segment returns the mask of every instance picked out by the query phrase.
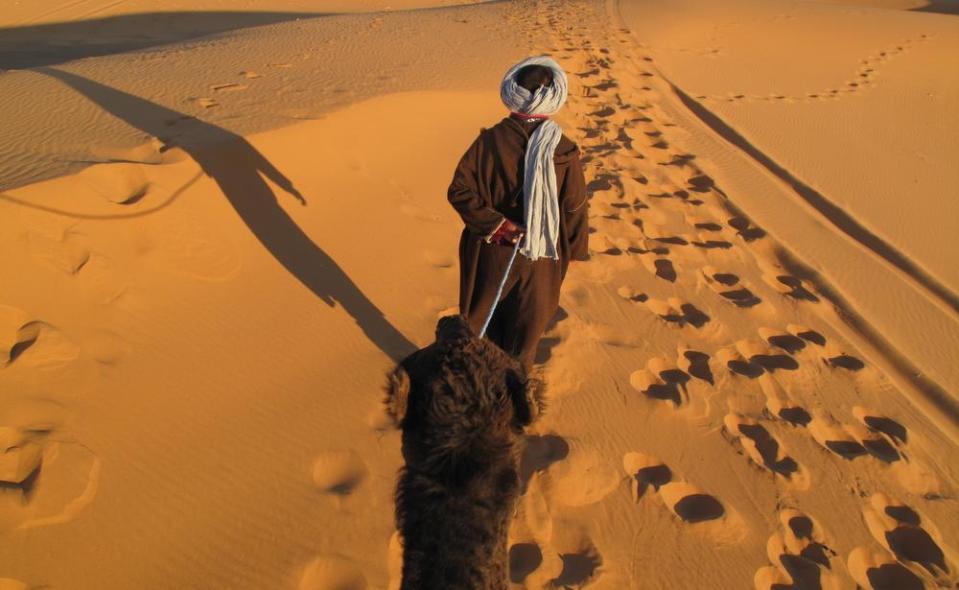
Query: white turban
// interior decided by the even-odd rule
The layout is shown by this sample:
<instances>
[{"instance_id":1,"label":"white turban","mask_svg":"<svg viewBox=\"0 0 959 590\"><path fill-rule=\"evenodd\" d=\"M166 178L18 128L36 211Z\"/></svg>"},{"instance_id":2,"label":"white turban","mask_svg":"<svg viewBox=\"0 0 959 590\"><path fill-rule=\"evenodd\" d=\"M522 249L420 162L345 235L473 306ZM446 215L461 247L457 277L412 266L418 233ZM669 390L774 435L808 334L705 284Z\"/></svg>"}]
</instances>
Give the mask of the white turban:
<instances>
[{"instance_id":1,"label":"white turban","mask_svg":"<svg viewBox=\"0 0 959 590\"><path fill-rule=\"evenodd\" d=\"M558 259L559 215L558 191L553 156L562 135L562 128L553 120L545 120L535 129L528 142L525 156L524 175L524 205L526 237L520 251L531 260L542 258ZM545 55L523 60L508 70L503 79L500 92L503 103L513 112L531 115L553 115L565 104L568 92L566 75L557 62ZM530 65L538 65L546 67L552 71L552 84L541 86L532 93L517 83L516 76L519 70Z\"/></svg>"}]
</instances>

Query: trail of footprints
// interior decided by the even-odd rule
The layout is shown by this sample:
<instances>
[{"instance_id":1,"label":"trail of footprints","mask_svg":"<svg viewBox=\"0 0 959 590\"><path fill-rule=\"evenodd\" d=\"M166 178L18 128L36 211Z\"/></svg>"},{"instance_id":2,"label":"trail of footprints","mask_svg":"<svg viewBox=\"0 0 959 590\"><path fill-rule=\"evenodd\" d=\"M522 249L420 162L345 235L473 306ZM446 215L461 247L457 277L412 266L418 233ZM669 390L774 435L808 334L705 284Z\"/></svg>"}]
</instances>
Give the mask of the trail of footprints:
<instances>
[{"instance_id":1,"label":"trail of footprints","mask_svg":"<svg viewBox=\"0 0 959 590\"><path fill-rule=\"evenodd\" d=\"M719 320L709 316L712 300L701 304L696 297L711 297L736 313L763 314L783 322L780 326L760 325L755 334L710 351L682 344L674 353L654 357L628 377L632 387L652 404L664 403L678 411L705 401L726 383L757 383L765 399L762 415L749 415L731 408L722 420L721 431L729 446L781 485L809 487L809 479L801 460L780 442L782 433L794 429L815 441L824 451L848 462L870 457L885 465L909 461L907 428L881 411L861 406L851 408L852 419L841 422L821 407L808 409L790 393L790 377L806 365L828 375L854 375L869 368L858 358L821 332L789 319L794 307L821 304L814 285L783 268L766 243L766 232L730 203L726 195L696 164L696 156L677 148L670 136L671 121L657 106L656 74L648 69L649 56L631 54L635 45L627 29L620 29L605 47L586 37L565 12L578 6L539 1L534 15L515 17L532 31L542 27L553 31L547 50L571 72L570 110L578 130L591 207L591 244L595 257L637 262L644 275L636 280L648 290L624 284L617 291L628 305L635 305L693 340ZM881 547L861 546L848 555L848 572L863 589L924 588L923 581L942 584L955 570L914 510L878 494L863 512L871 534ZM789 508L779 513L779 525L768 543L770 565L756 571L755 586L764 590L836 588L838 558L815 519ZM622 460L637 501L654 495L683 523L722 519L727 511L720 500L675 477L671 469L653 456L633 452ZM843 88L810 93L804 97L701 97L731 100L758 98L768 100L828 98L868 88L882 62L910 48L912 40L864 60L856 78ZM521 583L545 557L536 543L516 543L510 552L514 583ZM602 559L592 547L578 554L588 575L571 575L551 580L554 587L579 587L593 578ZM745 263L759 269L745 273L739 271ZM758 276L762 281L753 284L743 276Z\"/></svg>"},{"instance_id":2,"label":"trail of footprints","mask_svg":"<svg viewBox=\"0 0 959 590\"><path fill-rule=\"evenodd\" d=\"M685 481L673 481L674 474L670 468L657 458L639 452L630 452L623 457L623 468L629 476L634 498L637 502L649 492L658 494L671 513L688 523L694 523L714 520L724 517L725 509L722 503L714 497L701 491L695 486Z\"/></svg>"},{"instance_id":3,"label":"trail of footprints","mask_svg":"<svg viewBox=\"0 0 959 590\"><path fill-rule=\"evenodd\" d=\"M861 93L875 86L881 69L889 60L909 52L915 45L926 42L932 37L927 34L921 34L917 37L905 39L862 59L854 73L850 78L843 82L824 89L810 91L800 95L792 95L778 92L762 95L738 92L731 92L719 95L697 95L696 98L700 100L731 102L767 101L778 102L802 102L832 100Z\"/></svg>"},{"instance_id":4,"label":"trail of footprints","mask_svg":"<svg viewBox=\"0 0 959 590\"><path fill-rule=\"evenodd\" d=\"M863 518L876 545L859 546L851 551L845 564L846 570L860 588L870 588L874 590L922 590L929 586L950 587L954 583L955 564L950 561L936 539L939 534L928 531L922 517L912 507L878 492L863 506ZM767 543L767 556L772 565L761 567L755 574L754 583L756 590L820 590L844 587L839 578L840 558L826 541L821 526L811 517L793 509L784 509L778 515L779 525Z\"/></svg>"},{"instance_id":5,"label":"trail of footprints","mask_svg":"<svg viewBox=\"0 0 959 590\"><path fill-rule=\"evenodd\" d=\"M833 561L838 555L823 541L821 527L810 517L796 510L788 509L778 513L779 526L767 542L767 557L773 565L760 568L753 579L757 590L810 590L836 587Z\"/></svg>"}]
</instances>

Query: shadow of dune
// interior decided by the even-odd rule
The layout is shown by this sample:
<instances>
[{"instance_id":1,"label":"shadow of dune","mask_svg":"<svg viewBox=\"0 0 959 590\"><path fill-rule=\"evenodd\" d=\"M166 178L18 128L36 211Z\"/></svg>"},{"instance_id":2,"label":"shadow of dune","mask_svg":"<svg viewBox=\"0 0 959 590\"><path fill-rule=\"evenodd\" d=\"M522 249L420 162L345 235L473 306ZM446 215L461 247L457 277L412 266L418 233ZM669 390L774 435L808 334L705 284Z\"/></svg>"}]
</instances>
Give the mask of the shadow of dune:
<instances>
[{"instance_id":1,"label":"shadow of dune","mask_svg":"<svg viewBox=\"0 0 959 590\"><path fill-rule=\"evenodd\" d=\"M82 58L116 54L185 41L201 37L240 29L273 24L297 19L327 16L323 13L210 11L206 12L164 12L121 15L71 22L51 23L5 28L0 28L0 69L23 69L54 65Z\"/></svg>"},{"instance_id":2,"label":"shadow of dune","mask_svg":"<svg viewBox=\"0 0 959 590\"><path fill-rule=\"evenodd\" d=\"M910 11L935 13L955 15L959 15L959 0L927 0L926 5L919 7L909 9Z\"/></svg>"},{"instance_id":3,"label":"shadow of dune","mask_svg":"<svg viewBox=\"0 0 959 590\"><path fill-rule=\"evenodd\" d=\"M392 359L398 360L417 348L387 321L382 313L363 293L333 259L313 242L281 207L264 176L305 205L306 201L289 180L244 138L229 131L135 96L70 73L50 68L39 68L39 72L61 81L114 116L162 141L166 149L177 147L187 152L216 183L242 220L271 255L306 287L329 306L338 304L353 317L366 336Z\"/></svg>"}]
</instances>

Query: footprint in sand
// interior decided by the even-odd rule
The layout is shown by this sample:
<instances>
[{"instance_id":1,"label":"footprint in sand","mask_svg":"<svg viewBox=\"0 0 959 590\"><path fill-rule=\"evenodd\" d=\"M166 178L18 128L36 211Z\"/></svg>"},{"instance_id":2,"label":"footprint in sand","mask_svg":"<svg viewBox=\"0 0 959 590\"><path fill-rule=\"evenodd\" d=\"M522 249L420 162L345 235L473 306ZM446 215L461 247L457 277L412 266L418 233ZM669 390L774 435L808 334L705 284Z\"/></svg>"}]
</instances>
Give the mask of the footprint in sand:
<instances>
[{"instance_id":1,"label":"footprint in sand","mask_svg":"<svg viewBox=\"0 0 959 590\"><path fill-rule=\"evenodd\" d=\"M669 248L646 238L632 241L632 244L628 251L634 254L647 255L667 256L670 252Z\"/></svg>"},{"instance_id":2,"label":"footprint in sand","mask_svg":"<svg viewBox=\"0 0 959 590\"><path fill-rule=\"evenodd\" d=\"M591 539L576 525L561 522L557 524L552 538L545 552L535 541L515 543L509 549L510 582L535 587L565 589L583 588L597 580L602 573L603 557Z\"/></svg>"},{"instance_id":3,"label":"footprint in sand","mask_svg":"<svg viewBox=\"0 0 959 590\"><path fill-rule=\"evenodd\" d=\"M610 464L607 458L600 451L574 443L569 445L565 457L552 463L545 474L548 478L553 499L559 503L568 506L584 506L597 503L605 498L619 486L621 479L615 466ZM553 440L553 458L564 452L563 444Z\"/></svg>"},{"instance_id":4,"label":"footprint in sand","mask_svg":"<svg viewBox=\"0 0 959 590\"><path fill-rule=\"evenodd\" d=\"M617 294L624 299L636 303L645 303L649 298L645 293L637 292L633 288L624 285L617 289Z\"/></svg>"},{"instance_id":5,"label":"footprint in sand","mask_svg":"<svg viewBox=\"0 0 959 590\"><path fill-rule=\"evenodd\" d=\"M312 475L314 483L322 492L337 496L346 496L352 493L362 482L366 477L368 473L367 467L359 455L353 451L331 451L320 454L314 461Z\"/></svg>"},{"instance_id":6,"label":"footprint in sand","mask_svg":"<svg viewBox=\"0 0 959 590\"><path fill-rule=\"evenodd\" d=\"M715 358L733 374L744 376L751 379L755 379L763 375L764 371L762 367L756 363L748 359L734 347L725 347L716 351Z\"/></svg>"},{"instance_id":7,"label":"footprint in sand","mask_svg":"<svg viewBox=\"0 0 959 590\"><path fill-rule=\"evenodd\" d=\"M751 378L756 378L766 372L773 374L780 370L795 370L799 368L798 362L789 355L773 352L766 343L750 339L744 339L736 342L732 348L727 347L717 352L717 358L721 359L732 372Z\"/></svg>"},{"instance_id":8,"label":"footprint in sand","mask_svg":"<svg viewBox=\"0 0 959 590\"><path fill-rule=\"evenodd\" d=\"M526 435L525 444L520 461L520 479L524 490L534 473L547 470L551 465L568 457L570 450L569 444L560 436L552 434L544 435Z\"/></svg>"},{"instance_id":9,"label":"footprint in sand","mask_svg":"<svg viewBox=\"0 0 959 590\"><path fill-rule=\"evenodd\" d=\"M99 481L100 459L84 446L67 441L67 437L58 427L64 421L63 408L58 404L47 401L22 399L0 408L0 531L16 528L24 529L66 523L78 516L95 498Z\"/></svg>"},{"instance_id":10,"label":"footprint in sand","mask_svg":"<svg viewBox=\"0 0 959 590\"><path fill-rule=\"evenodd\" d=\"M717 249L722 250L727 250L732 248L733 244L727 240L717 239L701 231L697 233L691 241L692 245L698 248L709 250Z\"/></svg>"},{"instance_id":11,"label":"footprint in sand","mask_svg":"<svg viewBox=\"0 0 959 590\"><path fill-rule=\"evenodd\" d=\"M854 406L851 413L865 426L888 437L889 441L896 445L902 445L908 443L908 432L905 426L894 420L884 416L876 410L860 406Z\"/></svg>"},{"instance_id":12,"label":"footprint in sand","mask_svg":"<svg viewBox=\"0 0 959 590\"><path fill-rule=\"evenodd\" d=\"M350 560L340 556L322 556L315 559L307 565L300 579L298 590L366 590L368 585L365 577L357 565Z\"/></svg>"},{"instance_id":13,"label":"footprint in sand","mask_svg":"<svg viewBox=\"0 0 959 590\"><path fill-rule=\"evenodd\" d=\"M662 257L658 257L654 255L643 255L640 258L643 265L649 272L661 279L674 283L677 279L677 271L672 261L668 258Z\"/></svg>"},{"instance_id":14,"label":"footprint in sand","mask_svg":"<svg viewBox=\"0 0 959 590\"><path fill-rule=\"evenodd\" d=\"M622 211L630 208L629 204L621 201L614 201L610 203L606 203L596 200L591 207L594 218L598 215L600 219L611 221L623 221Z\"/></svg>"},{"instance_id":15,"label":"footprint in sand","mask_svg":"<svg viewBox=\"0 0 959 590\"><path fill-rule=\"evenodd\" d=\"M140 163L124 163L118 162L90 166L79 173L78 178L99 196L108 201L120 205L133 205L142 200L148 193L150 189L150 183Z\"/></svg>"},{"instance_id":16,"label":"footprint in sand","mask_svg":"<svg viewBox=\"0 0 959 590\"><path fill-rule=\"evenodd\" d=\"M675 153L669 155L670 159L666 161L657 163L662 166L671 166L682 169L687 167L696 168L690 163L697 157L687 153L681 153L677 154ZM694 202L690 201L690 204L697 205L702 204L702 201ZM671 126L665 124L663 126Z\"/></svg>"},{"instance_id":17,"label":"footprint in sand","mask_svg":"<svg viewBox=\"0 0 959 590\"><path fill-rule=\"evenodd\" d=\"M921 578L897 561L895 557L885 550L876 550L864 547L858 547L851 552L847 561L848 571L857 584L865 590L922 590L926 587Z\"/></svg>"},{"instance_id":18,"label":"footprint in sand","mask_svg":"<svg viewBox=\"0 0 959 590\"><path fill-rule=\"evenodd\" d=\"M774 373L779 370L787 370L791 371L799 369L799 364L792 356L775 351L769 348L767 344L755 340L747 339L737 341L735 345L738 351L751 362L755 363L764 369L767 373Z\"/></svg>"},{"instance_id":19,"label":"footprint in sand","mask_svg":"<svg viewBox=\"0 0 959 590\"><path fill-rule=\"evenodd\" d=\"M602 232L594 241L596 245L596 251L602 254L613 256L620 256L630 249L630 240L627 238L615 238Z\"/></svg>"},{"instance_id":20,"label":"footprint in sand","mask_svg":"<svg viewBox=\"0 0 959 590\"><path fill-rule=\"evenodd\" d=\"M69 229L65 229L54 235L33 231L27 233L28 250L34 258L51 267L69 275L77 275L90 260L90 251L85 238L80 234Z\"/></svg>"},{"instance_id":21,"label":"footprint in sand","mask_svg":"<svg viewBox=\"0 0 959 590\"><path fill-rule=\"evenodd\" d=\"M10 487L20 488L24 493L28 493L39 474L43 453L42 436L36 431L27 430L6 426L0 426L0 483Z\"/></svg>"},{"instance_id":22,"label":"footprint in sand","mask_svg":"<svg viewBox=\"0 0 959 590\"><path fill-rule=\"evenodd\" d=\"M598 578L603 561L599 552L590 540L584 535L563 539L561 534L559 539L553 541L553 548L557 551L562 562L562 569L557 577L552 580L552 588L583 588Z\"/></svg>"},{"instance_id":23,"label":"footprint in sand","mask_svg":"<svg viewBox=\"0 0 959 590\"><path fill-rule=\"evenodd\" d=\"M768 273L763 275L763 280L771 287L778 292L784 295L800 301L819 302L819 298L809 289L801 279L787 274Z\"/></svg>"},{"instance_id":24,"label":"footprint in sand","mask_svg":"<svg viewBox=\"0 0 959 590\"><path fill-rule=\"evenodd\" d=\"M714 497L703 493L696 487L684 482L675 482L664 485L660 490L660 494L672 512L688 523L694 523L718 519L724 515L725 511L721 503Z\"/></svg>"},{"instance_id":25,"label":"footprint in sand","mask_svg":"<svg viewBox=\"0 0 959 590\"><path fill-rule=\"evenodd\" d=\"M38 336L37 322L31 322L28 315L23 311L17 308L0 305L0 369L16 361L20 355L36 343Z\"/></svg>"},{"instance_id":26,"label":"footprint in sand","mask_svg":"<svg viewBox=\"0 0 959 590\"><path fill-rule=\"evenodd\" d=\"M802 407L792 399L772 374L763 374L758 379L763 393L766 398L766 410L773 416L783 420L795 426L806 427L812 420L812 416Z\"/></svg>"},{"instance_id":27,"label":"footprint in sand","mask_svg":"<svg viewBox=\"0 0 959 590\"><path fill-rule=\"evenodd\" d=\"M435 268L446 269L455 267L456 262L453 258L446 254L430 250L424 253L424 258L429 265Z\"/></svg>"},{"instance_id":28,"label":"footprint in sand","mask_svg":"<svg viewBox=\"0 0 959 590\"><path fill-rule=\"evenodd\" d=\"M690 233L684 232L672 232L662 226L639 219L636 219L633 223L640 228L645 237L656 242L660 245L685 246L697 241L698 237Z\"/></svg>"},{"instance_id":29,"label":"footprint in sand","mask_svg":"<svg viewBox=\"0 0 959 590\"><path fill-rule=\"evenodd\" d=\"M845 352L839 346L830 342L823 346L820 355L824 363L834 368L839 368L851 371L859 371L865 367L865 363L856 357Z\"/></svg>"},{"instance_id":30,"label":"footprint in sand","mask_svg":"<svg viewBox=\"0 0 959 590\"><path fill-rule=\"evenodd\" d=\"M33 320L23 311L15 307L0 305L0 369L16 364L37 367L50 368L64 364L79 358L81 348L60 331L45 322Z\"/></svg>"},{"instance_id":31,"label":"footprint in sand","mask_svg":"<svg viewBox=\"0 0 959 590\"><path fill-rule=\"evenodd\" d=\"M811 518L793 509L787 509L779 513L780 524L777 531L771 536L767 544L767 557L773 565L760 568L753 579L757 590L815 590L837 588L839 583L834 572L831 561L837 554L822 541L822 532Z\"/></svg>"},{"instance_id":32,"label":"footprint in sand","mask_svg":"<svg viewBox=\"0 0 959 590\"><path fill-rule=\"evenodd\" d=\"M587 113L587 116L596 119L606 119L615 114L616 110L612 107L607 105L593 112Z\"/></svg>"},{"instance_id":33,"label":"footprint in sand","mask_svg":"<svg viewBox=\"0 0 959 590\"><path fill-rule=\"evenodd\" d=\"M691 349L681 345L678 349L677 367L691 376L706 382L712 386L714 383L714 376L711 369L710 362L710 356L706 353Z\"/></svg>"},{"instance_id":34,"label":"footprint in sand","mask_svg":"<svg viewBox=\"0 0 959 590\"><path fill-rule=\"evenodd\" d=\"M705 233L702 235L720 233L723 231L723 227L708 216L698 215L687 212L685 218L687 224Z\"/></svg>"},{"instance_id":35,"label":"footprint in sand","mask_svg":"<svg viewBox=\"0 0 959 590\"><path fill-rule=\"evenodd\" d=\"M622 187L618 175L608 172L598 172L593 179L588 182L586 186L587 196L591 198L607 191L613 192L610 196L616 195L617 192L622 192Z\"/></svg>"},{"instance_id":36,"label":"footprint in sand","mask_svg":"<svg viewBox=\"0 0 959 590\"><path fill-rule=\"evenodd\" d=\"M837 345L828 341L821 333L802 325L794 324L788 324L786 330L788 334L783 334L771 329L765 328L761 331L761 335L775 336L779 342L766 338L770 343L787 350L791 347L801 351L806 343L815 345L817 353L824 363L834 368L840 368L852 371L859 371L865 367L865 363L857 357L847 353ZM789 335L800 340L790 340Z\"/></svg>"},{"instance_id":37,"label":"footprint in sand","mask_svg":"<svg viewBox=\"0 0 959 590\"><path fill-rule=\"evenodd\" d=\"M840 425L830 418L825 416L820 416L813 419L809 425L809 431L820 445L832 452L846 459L850 459L869 454L886 463L892 463L898 461L902 458L899 452L883 433L869 428L860 423Z\"/></svg>"},{"instance_id":38,"label":"footprint in sand","mask_svg":"<svg viewBox=\"0 0 959 590\"><path fill-rule=\"evenodd\" d=\"M509 549L509 567L510 581L515 584L523 584L528 576L539 568L543 561L543 554L538 544L533 541L516 543L512 544Z\"/></svg>"},{"instance_id":39,"label":"footprint in sand","mask_svg":"<svg viewBox=\"0 0 959 590\"><path fill-rule=\"evenodd\" d=\"M539 478L534 478L523 497L521 509L522 517L515 521L510 533L518 533L519 537L512 539L509 551L510 576L512 583L521 583L530 588L580 588L595 580L601 574L602 556L582 526L572 522L554 520ZM558 490L550 483L545 486L557 500L570 490ZM582 479L589 479L592 473L588 468L584 471L577 468L575 472ZM611 473L614 488L622 481L615 468Z\"/></svg>"},{"instance_id":40,"label":"footprint in sand","mask_svg":"<svg viewBox=\"0 0 959 590\"><path fill-rule=\"evenodd\" d=\"M714 180L706 174L697 174L685 180L689 190L700 193L710 193L716 186ZM717 227L714 231L721 229Z\"/></svg>"},{"instance_id":41,"label":"footprint in sand","mask_svg":"<svg viewBox=\"0 0 959 590\"><path fill-rule=\"evenodd\" d=\"M222 83L220 84L211 85L209 88L215 92L232 92L244 90L248 87L242 84L234 83Z\"/></svg>"},{"instance_id":42,"label":"footprint in sand","mask_svg":"<svg viewBox=\"0 0 959 590\"><path fill-rule=\"evenodd\" d=\"M771 345L784 351L789 355L793 355L803 350L806 346L806 341L799 337L790 333L772 328L764 327L759 327L758 332L759 336L766 342Z\"/></svg>"},{"instance_id":43,"label":"footprint in sand","mask_svg":"<svg viewBox=\"0 0 959 590\"><path fill-rule=\"evenodd\" d=\"M688 401L689 397L686 385L691 379L690 374L679 368L678 364L664 357L658 357L648 360L646 368L635 371L630 375L630 383L633 388L647 396L656 399L672 402L673 406L677 407Z\"/></svg>"},{"instance_id":44,"label":"footprint in sand","mask_svg":"<svg viewBox=\"0 0 959 590\"><path fill-rule=\"evenodd\" d=\"M623 456L623 468L630 477L634 497L638 502L649 488L658 493L670 511L685 522L694 523L719 519L724 516L725 510L722 504L714 497L704 493L694 486L684 481L672 482L673 474L670 468L653 456L630 451Z\"/></svg>"},{"instance_id":45,"label":"footprint in sand","mask_svg":"<svg viewBox=\"0 0 959 590\"><path fill-rule=\"evenodd\" d=\"M738 276L732 273L722 272L711 266L707 266L700 269L705 278L707 286L726 300L740 308L749 308L761 303L761 299L755 296L753 292L742 284Z\"/></svg>"},{"instance_id":46,"label":"footprint in sand","mask_svg":"<svg viewBox=\"0 0 959 590\"><path fill-rule=\"evenodd\" d=\"M861 444L875 457L890 465L894 474L903 488L916 495L926 498L940 498L943 494L942 485L937 475L927 467L910 459L906 452L909 435L906 427L876 410L855 405L851 411L859 424L854 425L859 428Z\"/></svg>"},{"instance_id":47,"label":"footprint in sand","mask_svg":"<svg viewBox=\"0 0 959 590\"><path fill-rule=\"evenodd\" d=\"M729 413L724 419L724 426L726 431L732 438L733 442L738 444L753 463L787 479L791 479L799 470L799 465L793 458L787 455L778 440L763 426L754 420L737 413Z\"/></svg>"},{"instance_id":48,"label":"footprint in sand","mask_svg":"<svg viewBox=\"0 0 959 590\"><path fill-rule=\"evenodd\" d=\"M604 345L619 348L635 348L643 345L644 342L642 336L619 326L597 323L586 325L584 331L584 335L589 338Z\"/></svg>"},{"instance_id":49,"label":"footprint in sand","mask_svg":"<svg viewBox=\"0 0 959 590\"><path fill-rule=\"evenodd\" d=\"M915 510L904 503L881 493L871 496L869 503L862 512L868 529L877 542L895 555L899 562L919 576L930 576L940 585L955 581L955 565L949 562L937 539L939 535ZM933 530L935 537L927 529Z\"/></svg>"},{"instance_id":50,"label":"footprint in sand","mask_svg":"<svg viewBox=\"0 0 959 590\"><path fill-rule=\"evenodd\" d=\"M766 235L765 231L753 225L749 219L740 216L731 218L727 220L729 226L736 230L736 233L747 242L751 242L761 238Z\"/></svg>"},{"instance_id":51,"label":"footprint in sand","mask_svg":"<svg viewBox=\"0 0 959 590\"><path fill-rule=\"evenodd\" d=\"M121 146L106 144L97 144L88 147L90 154L97 161L108 163L135 163L153 165L182 161L186 155L176 150L169 150L163 141L156 137L151 136L135 146Z\"/></svg>"},{"instance_id":52,"label":"footprint in sand","mask_svg":"<svg viewBox=\"0 0 959 590\"><path fill-rule=\"evenodd\" d=\"M866 451L875 457L886 463L891 463L899 461L902 457L894 444L888 439L884 433L873 429L860 423L846 424L844 428Z\"/></svg>"},{"instance_id":53,"label":"footprint in sand","mask_svg":"<svg viewBox=\"0 0 959 590\"><path fill-rule=\"evenodd\" d=\"M629 452L624 455L623 464L624 469L631 478L630 482L634 499L638 501L651 487L656 493L663 486L672 480L672 471L658 459L650 455L636 452Z\"/></svg>"},{"instance_id":54,"label":"footprint in sand","mask_svg":"<svg viewBox=\"0 0 959 590\"><path fill-rule=\"evenodd\" d=\"M636 224L647 238L662 241L667 241L690 229L682 212L669 208L657 207L642 210L642 218ZM673 193L666 192L662 193L648 194L652 198L663 198L668 199L673 197ZM684 245L679 243L677 239L677 245Z\"/></svg>"},{"instance_id":55,"label":"footprint in sand","mask_svg":"<svg viewBox=\"0 0 959 590\"><path fill-rule=\"evenodd\" d=\"M710 321L710 317L691 303L686 302L674 297L664 300L649 298L644 302L648 309L663 320L669 323L677 325L681 327L689 325L697 329L701 328Z\"/></svg>"},{"instance_id":56,"label":"footprint in sand","mask_svg":"<svg viewBox=\"0 0 959 590\"><path fill-rule=\"evenodd\" d=\"M218 101L212 98L208 97L194 97L192 100L198 105L202 107L207 109L215 107L219 105Z\"/></svg>"},{"instance_id":57,"label":"footprint in sand","mask_svg":"<svg viewBox=\"0 0 959 590\"><path fill-rule=\"evenodd\" d=\"M799 324L789 324L786 329L788 333L801 339L804 341L821 347L826 345L826 339L822 334L816 331Z\"/></svg>"}]
</instances>

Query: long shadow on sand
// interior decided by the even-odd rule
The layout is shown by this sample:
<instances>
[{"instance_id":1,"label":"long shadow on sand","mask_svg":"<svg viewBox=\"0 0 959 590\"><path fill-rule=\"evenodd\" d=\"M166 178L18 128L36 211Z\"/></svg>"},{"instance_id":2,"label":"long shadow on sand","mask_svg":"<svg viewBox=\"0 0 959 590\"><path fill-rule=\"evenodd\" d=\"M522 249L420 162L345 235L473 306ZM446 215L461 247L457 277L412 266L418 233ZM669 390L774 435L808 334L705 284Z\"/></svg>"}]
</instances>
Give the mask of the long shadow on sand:
<instances>
[{"instance_id":1,"label":"long shadow on sand","mask_svg":"<svg viewBox=\"0 0 959 590\"><path fill-rule=\"evenodd\" d=\"M316 245L282 209L264 176L305 205L304 199L289 180L243 137L206 122L74 74L51 68L41 68L37 71L59 80L77 91L112 115L162 141L166 148L178 147L188 153L215 182L253 234L275 259L317 296L330 306L339 303L355 320L366 336L391 358L398 360L417 348L388 322L381 311L371 302L329 255Z\"/></svg>"},{"instance_id":2,"label":"long shadow on sand","mask_svg":"<svg viewBox=\"0 0 959 590\"><path fill-rule=\"evenodd\" d=\"M87 20L0 28L0 69L23 69L54 65L81 58L109 55L144 49L241 29L305 18L329 16L323 13L206 11L208 12L169 12L120 15Z\"/></svg>"},{"instance_id":3,"label":"long shadow on sand","mask_svg":"<svg viewBox=\"0 0 959 590\"><path fill-rule=\"evenodd\" d=\"M925 6L908 9L911 11L922 12L927 12L944 14L959 15L959 0L928 0Z\"/></svg>"}]
</instances>

